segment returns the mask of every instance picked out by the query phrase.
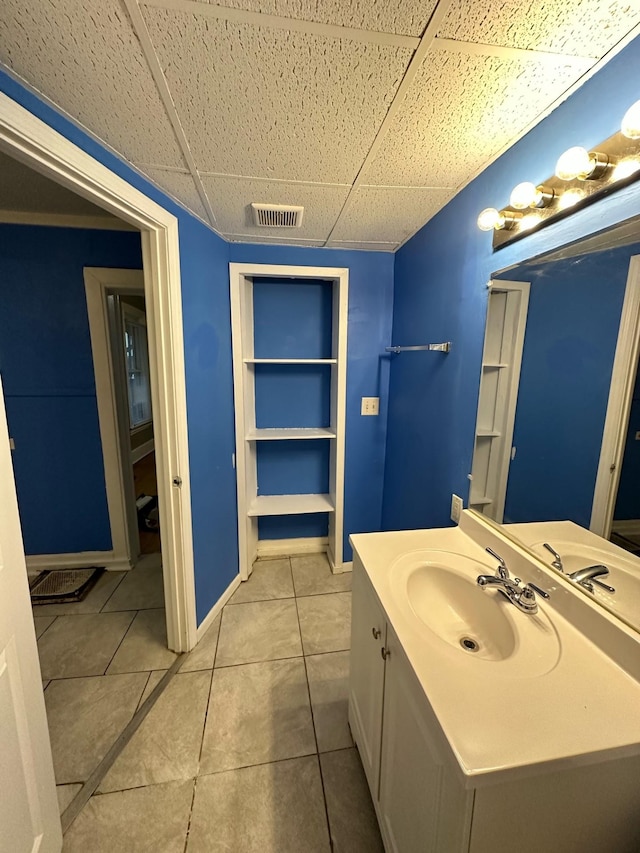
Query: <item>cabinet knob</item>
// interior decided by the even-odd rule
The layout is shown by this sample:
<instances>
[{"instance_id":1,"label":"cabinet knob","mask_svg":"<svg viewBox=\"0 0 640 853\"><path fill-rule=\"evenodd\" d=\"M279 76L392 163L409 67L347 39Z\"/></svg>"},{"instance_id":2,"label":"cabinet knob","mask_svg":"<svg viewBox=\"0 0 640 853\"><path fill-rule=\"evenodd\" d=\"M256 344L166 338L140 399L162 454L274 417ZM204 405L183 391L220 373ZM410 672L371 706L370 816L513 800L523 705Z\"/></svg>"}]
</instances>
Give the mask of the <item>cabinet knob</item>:
<instances>
[{"instance_id":1,"label":"cabinet knob","mask_svg":"<svg viewBox=\"0 0 640 853\"><path fill-rule=\"evenodd\" d=\"M384 647L382 647L381 650L381 654L382 658L386 661L390 656L390 651Z\"/></svg>"},{"instance_id":2,"label":"cabinet knob","mask_svg":"<svg viewBox=\"0 0 640 853\"><path fill-rule=\"evenodd\" d=\"M374 639L379 639L381 635L381 630L374 627L373 629L372 627L372 634Z\"/></svg>"}]
</instances>

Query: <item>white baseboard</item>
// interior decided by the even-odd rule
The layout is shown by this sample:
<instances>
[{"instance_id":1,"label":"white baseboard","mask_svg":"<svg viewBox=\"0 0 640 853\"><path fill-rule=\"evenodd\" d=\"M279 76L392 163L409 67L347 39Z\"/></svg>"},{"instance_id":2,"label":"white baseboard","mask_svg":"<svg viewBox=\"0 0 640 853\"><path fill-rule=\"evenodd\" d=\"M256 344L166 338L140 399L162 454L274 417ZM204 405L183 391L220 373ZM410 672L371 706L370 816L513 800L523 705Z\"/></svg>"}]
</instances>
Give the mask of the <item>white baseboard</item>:
<instances>
[{"instance_id":1,"label":"white baseboard","mask_svg":"<svg viewBox=\"0 0 640 853\"><path fill-rule=\"evenodd\" d=\"M258 540L257 557L278 556L292 556L326 552L328 545L328 537L308 537L304 538L283 539L275 540Z\"/></svg>"},{"instance_id":2,"label":"white baseboard","mask_svg":"<svg viewBox=\"0 0 640 853\"><path fill-rule=\"evenodd\" d=\"M154 441L155 440L151 439L131 451L131 463L134 464L149 454L154 451Z\"/></svg>"},{"instance_id":3,"label":"white baseboard","mask_svg":"<svg viewBox=\"0 0 640 853\"><path fill-rule=\"evenodd\" d=\"M625 520L614 521L612 525L612 531L621 535L640 535L640 519L631 519Z\"/></svg>"},{"instance_id":4,"label":"white baseboard","mask_svg":"<svg viewBox=\"0 0 640 853\"><path fill-rule=\"evenodd\" d=\"M197 642L199 642L210 627L224 606L239 586L241 582L239 573L234 578L218 600L197 628Z\"/></svg>"},{"instance_id":5,"label":"white baseboard","mask_svg":"<svg viewBox=\"0 0 640 853\"><path fill-rule=\"evenodd\" d=\"M338 574L350 572L353 570L353 562L351 561L349 562L345 562L338 566L331 565L333 575L334 574Z\"/></svg>"},{"instance_id":6,"label":"white baseboard","mask_svg":"<svg viewBox=\"0 0 640 853\"><path fill-rule=\"evenodd\" d=\"M26 563L28 571L38 571L71 568L80 568L98 566L103 567L110 571L129 571L132 567L130 561L126 556L119 556L110 551L89 551L75 553L40 555L26 555Z\"/></svg>"}]
</instances>

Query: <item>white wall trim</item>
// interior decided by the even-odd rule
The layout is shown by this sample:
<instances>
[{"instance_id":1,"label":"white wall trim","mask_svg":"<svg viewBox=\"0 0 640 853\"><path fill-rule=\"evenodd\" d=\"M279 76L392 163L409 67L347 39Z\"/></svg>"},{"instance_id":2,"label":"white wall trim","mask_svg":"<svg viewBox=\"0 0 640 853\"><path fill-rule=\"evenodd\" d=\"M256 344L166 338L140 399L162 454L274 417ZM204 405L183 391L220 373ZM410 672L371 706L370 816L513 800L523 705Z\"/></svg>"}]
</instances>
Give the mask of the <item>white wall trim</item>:
<instances>
[{"instance_id":1,"label":"white wall trim","mask_svg":"<svg viewBox=\"0 0 640 853\"><path fill-rule=\"evenodd\" d=\"M353 560L348 562L344 562L339 566L331 565L332 573L335 574L340 574L350 572L352 572L353 568Z\"/></svg>"},{"instance_id":2,"label":"white wall trim","mask_svg":"<svg viewBox=\"0 0 640 853\"><path fill-rule=\"evenodd\" d=\"M629 270L614 360L600 456L593 499L590 530L608 539L611 528L621 471L633 392L640 349L640 256L633 256L630 260Z\"/></svg>"},{"instance_id":3,"label":"white wall trim","mask_svg":"<svg viewBox=\"0 0 640 853\"><path fill-rule=\"evenodd\" d=\"M109 230L114 231L136 231L136 228L124 221L111 216L97 216L69 214L61 214L34 212L0 210L0 224L20 224L36 226L59 227L83 229Z\"/></svg>"},{"instance_id":4,"label":"white wall trim","mask_svg":"<svg viewBox=\"0 0 640 853\"><path fill-rule=\"evenodd\" d=\"M114 362L111 350L106 296L109 288L138 291L144 287L144 276L142 270L110 269L84 267L84 276L96 393L107 500L114 558L132 566L137 554L131 552L126 496L127 492L123 467L124 461L129 459L129 448L121 447L116 396L117 377L114 373Z\"/></svg>"},{"instance_id":5,"label":"white wall trim","mask_svg":"<svg viewBox=\"0 0 640 853\"><path fill-rule=\"evenodd\" d=\"M257 557L280 556L291 556L308 554L313 553L326 553L328 546L328 537L310 537L306 538L295 538L275 540L258 540Z\"/></svg>"},{"instance_id":6,"label":"white wall trim","mask_svg":"<svg viewBox=\"0 0 640 853\"><path fill-rule=\"evenodd\" d=\"M178 223L174 216L3 93L0 93L0 149L42 174L80 195L141 231L148 325L155 433L158 449L156 454L168 646L175 651L188 651L196 643L196 612L189 467ZM171 486L175 477L181 478L181 487Z\"/></svg>"},{"instance_id":7,"label":"white wall trim","mask_svg":"<svg viewBox=\"0 0 640 853\"><path fill-rule=\"evenodd\" d=\"M197 643L201 640L211 626L213 622L239 586L241 582L239 573L234 578L213 607L197 628Z\"/></svg>"},{"instance_id":8,"label":"white wall trim","mask_svg":"<svg viewBox=\"0 0 640 853\"><path fill-rule=\"evenodd\" d=\"M127 559L117 558L113 551L89 551L75 553L40 555L29 555L25 557L28 571L38 571L73 568L98 567L103 567L111 571L126 571L132 569Z\"/></svg>"},{"instance_id":9,"label":"white wall trim","mask_svg":"<svg viewBox=\"0 0 640 853\"><path fill-rule=\"evenodd\" d=\"M131 461L133 465L154 451L154 440L150 438L150 440L132 450L131 453Z\"/></svg>"}]
</instances>

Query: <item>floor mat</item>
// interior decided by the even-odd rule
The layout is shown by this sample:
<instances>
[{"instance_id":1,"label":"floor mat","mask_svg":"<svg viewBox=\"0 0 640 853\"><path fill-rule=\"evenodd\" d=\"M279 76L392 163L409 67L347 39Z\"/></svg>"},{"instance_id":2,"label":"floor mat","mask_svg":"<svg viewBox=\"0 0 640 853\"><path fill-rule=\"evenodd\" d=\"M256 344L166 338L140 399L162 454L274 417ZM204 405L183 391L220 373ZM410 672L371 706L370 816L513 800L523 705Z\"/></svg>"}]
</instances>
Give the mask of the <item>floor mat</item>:
<instances>
[{"instance_id":1,"label":"floor mat","mask_svg":"<svg viewBox=\"0 0 640 853\"><path fill-rule=\"evenodd\" d=\"M41 572L30 584L31 603L36 604L75 602L83 600L93 586L105 570L104 567L89 567L91 568L75 569L49 570Z\"/></svg>"}]
</instances>

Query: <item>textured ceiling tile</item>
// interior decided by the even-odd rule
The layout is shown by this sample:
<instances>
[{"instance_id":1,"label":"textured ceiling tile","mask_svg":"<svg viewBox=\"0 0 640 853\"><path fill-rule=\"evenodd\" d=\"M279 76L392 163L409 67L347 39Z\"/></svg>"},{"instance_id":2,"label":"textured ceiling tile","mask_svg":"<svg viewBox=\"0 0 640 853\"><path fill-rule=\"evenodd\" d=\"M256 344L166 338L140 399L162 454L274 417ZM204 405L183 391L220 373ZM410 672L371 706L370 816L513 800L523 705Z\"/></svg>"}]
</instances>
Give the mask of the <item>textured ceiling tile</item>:
<instances>
[{"instance_id":1,"label":"textured ceiling tile","mask_svg":"<svg viewBox=\"0 0 640 853\"><path fill-rule=\"evenodd\" d=\"M0 27L0 60L16 73L129 160L135 162L153 162L170 166L184 166L183 161L172 130L139 44L118 0L91 2L84 0L3 0Z\"/></svg>"},{"instance_id":2,"label":"textured ceiling tile","mask_svg":"<svg viewBox=\"0 0 640 853\"><path fill-rule=\"evenodd\" d=\"M530 123L574 82L579 73L559 59L557 64L482 56L475 56L441 50L427 57L397 113L379 151L363 176L365 184L457 187L468 179L495 154L518 137Z\"/></svg>"},{"instance_id":3,"label":"textured ceiling tile","mask_svg":"<svg viewBox=\"0 0 640 853\"><path fill-rule=\"evenodd\" d=\"M205 221L209 223L209 218L198 193L193 177L188 173L167 171L150 166L143 165L138 167L159 187Z\"/></svg>"},{"instance_id":4,"label":"textured ceiling tile","mask_svg":"<svg viewBox=\"0 0 640 853\"><path fill-rule=\"evenodd\" d=\"M352 0L348 4L341 0L272 0L215 0L215 5L327 24L373 31L407 35L420 36L437 4L437 0L364 0ZM210 0L200 0L206 3Z\"/></svg>"},{"instance_id":5,"label":"textured ceiling tile","mask_svg":"<svg viewBox=\"0 0 640 853\"><path fill-rule=\"evenodd\" d=\"M385 242L399 244L413 233L446 204L453 195L453 190L445 189L395 187L376 187L362 186L355 190L353 198L334 231L331 238L331 246L336 242L352 241L374 243Z\"/></svg>"},{"instance_id":6,"label":"textured ceiling tile","mask_svg":"<svg viewBox=\"0 0 640 853\"><path fill-rule=\"evenodd\" d=\"M350 190L350 186L335 186L300 184L218 176L203 176L202 179L216 217L217 226L223 234L245 235L249 237L266 236L281 237L284 241L289 236L299 239L316 240L326 240L342 208ZM292 229L272 229L254 226L251 202L275 204L303 205L305 209L301 228Z\"/></svg>"},{"instance_id":7,"label":"textured ceiling tile","mask_svg":"<svg viewBox=\"0 0 640 853\"><path fill-rule=\"evenodd\" d=\"M324 247L325 240L302 240L280 235L276 237L268 237L240 234L236 235L232 234L224 234L225 239L232 243L262 243L272 245L292 245L318 247Z\"/></svg>"},{"instance_id":8,"label":"textured ceiling tile","mask_svg":"<svg viewBox=\"0 0 640 853\"><path fill-rule=\"evenodd\" d=\"M628 31L640 21L640 0L550 0L498 0L489 4L484 0L454 0L438 34L441 37L488 44L585 56L600 57L616 44Z\"/></svg>"},{"instance_id":9,"label":"textured ceiling tile","mask_svg":"<svg viewBox=\"0 0 640 853\"><path fill-rule=\"evenodd\" d=\"M354 179L388 109L412 53L408 49L360 43L208 19L188 14L147 7L144 13L199 171L328 183L349 183Z\"/></svg>"}]
</instances>

